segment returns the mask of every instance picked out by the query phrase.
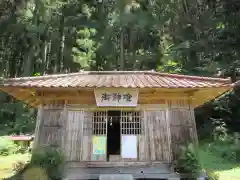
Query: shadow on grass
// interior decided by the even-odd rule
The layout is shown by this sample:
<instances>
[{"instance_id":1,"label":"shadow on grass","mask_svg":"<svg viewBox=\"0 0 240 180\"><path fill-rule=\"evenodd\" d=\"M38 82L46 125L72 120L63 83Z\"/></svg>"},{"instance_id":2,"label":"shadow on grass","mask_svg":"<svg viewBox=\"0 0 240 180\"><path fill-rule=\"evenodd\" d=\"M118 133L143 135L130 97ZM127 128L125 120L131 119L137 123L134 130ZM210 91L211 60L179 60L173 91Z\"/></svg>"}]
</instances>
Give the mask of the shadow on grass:
<instances>
[{"instance_id":1,"label":"shadow on grass","mask_svg":"<svg viewBox=\"0 0 240 180\"><path fill-rule=\"evenodd\" d=\"M2 179L4 180L22 180L22 176L26 169L26 166L24 169L18 172L12 176L7 178Z\"/></svg>"},{"instance_id":2,"label":"shadow on grass","mask_svg":"<svg viewBox=\"0 0 240 180\"><path fill-rule=\"evenodd\" d=\"M32 167L29 163L27 164L26 164L24 168L21 170L17 172L13 175L10 177L3 179L4 180L23 180L23 174L29 169L33 167L33 165Z\"/></svg>"}]
</instances>

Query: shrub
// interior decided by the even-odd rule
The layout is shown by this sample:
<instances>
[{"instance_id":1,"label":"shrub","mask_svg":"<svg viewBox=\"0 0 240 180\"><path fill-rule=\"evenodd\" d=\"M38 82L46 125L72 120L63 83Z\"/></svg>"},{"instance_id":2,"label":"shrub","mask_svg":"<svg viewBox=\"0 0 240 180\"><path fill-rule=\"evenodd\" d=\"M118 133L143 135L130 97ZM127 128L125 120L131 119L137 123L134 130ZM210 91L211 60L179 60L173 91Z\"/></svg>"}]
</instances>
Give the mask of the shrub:
<instances>
[{"instance_id":1,"label":"shrub","mask_svg":"<svg viewBox=\"0 0 240 180\"><path fill-rule=\"evenodd\" d=\"M31 167L27 168L21 176L22 177L24 177L21 179L32 180L52 180L47 174L46 170L42 168L38 167Z\"/></svg>"},{"instance_id":2,"label":"shrub","mask_svg":"<svg viewBox=\"0 0 240 180\"><path fill-rule=\"evenodd\" d=\"M193 176L197 176L200 173L201 167L197 154L197 153L193 145L194 144L189 144L189 145L185 147L181 147L181 150L179 154L178 158L176 162L176 168L177 172L178 172L182 174L188 174Z\"/></svg>"},{"instance_id":3,"label":"shrub","mask_svg":"<svg viewBox=\"0 0 240 180\"><path fill-rule=\"evenodd\" d=\"M27 162L23 161L18 161L14 163L13 164L13 168L12 168L14 172L19 172L24 169L25 165L26 167Z\"/></svg>"},{"instance_id":4,"label":"shrub","mask_svg":"<svg viewBox=\"0 0 240 180\"><path fill-rule=\"evenodd\" d=\"M40 167L43 169L45 169L47 174L51 180L58 180L62 178L64 170L64 157L62 153L58 150L54 148L48 147L43 148L37 149L33 151L32 158L30 162L31 166Z\"/></svg>"},{"instance_id":5,"label":"shrub","mask_svg":"<svg viewBox=\"0 0 240 180\"><path fill-rule=\"evenodd\" d=\"M24 154L28 152L28 149L23 147L22 147L18 149L17 153Z\"/></svg>"},{"instance_id":6,"label":"shrub","mask_svg":"<svg viewBox=\"0 0 240 180\"><path fill-rule=\"evenodd\" d=\"M10 140L5 137L0 137L0 155L3 155L4 156L16 153L18 151L18 147L15 143L14 145L14 142Z\"/></svg>"},{"instance_id":7,"label":"shrub","mask_svg":"<svg viewBox=\"0 0 240 180\"><path fill-rule=\"evenodd\" d=\"M207 180L219 180L219 175L214 172L210 171L208 171L207 174Z\"/></svg>"}]
</instances>

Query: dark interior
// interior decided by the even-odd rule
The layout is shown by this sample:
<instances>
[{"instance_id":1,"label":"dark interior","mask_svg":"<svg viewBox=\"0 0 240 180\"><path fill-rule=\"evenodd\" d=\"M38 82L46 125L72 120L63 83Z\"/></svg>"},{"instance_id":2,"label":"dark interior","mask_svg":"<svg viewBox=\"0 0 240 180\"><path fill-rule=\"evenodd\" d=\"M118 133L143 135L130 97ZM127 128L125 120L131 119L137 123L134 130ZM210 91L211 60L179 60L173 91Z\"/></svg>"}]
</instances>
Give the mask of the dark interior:
<instances>
[{"instance_id":1,"label":"dark interior","mask_svg":"<svg viewBox=\"0 0 240 180\"><path fill-rule=\"evenodd\" d=\"M108 111L108 118L107 135L107 158L109 161L109 155L120 155L120 122L121 112L119 111Z\"/></svg>"}]
</instances>

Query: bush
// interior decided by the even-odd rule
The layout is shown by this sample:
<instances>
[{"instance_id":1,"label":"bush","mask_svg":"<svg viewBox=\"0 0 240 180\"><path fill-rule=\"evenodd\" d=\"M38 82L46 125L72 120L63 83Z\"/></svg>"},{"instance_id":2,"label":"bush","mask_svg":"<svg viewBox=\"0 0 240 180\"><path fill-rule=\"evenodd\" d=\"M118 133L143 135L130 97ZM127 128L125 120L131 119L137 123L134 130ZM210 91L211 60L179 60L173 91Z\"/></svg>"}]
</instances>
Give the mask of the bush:
<instances>
[{"instance_id":1,"label":"bush","mask_svg":"<svg viewBox=\"0 0 240 180\"><path fill-rule=\"evenodd\" d=\"M28 162L22 161L18 161L14 163L13 164L13 168L12 168L14 172L19 172L23 170L27 163Z\"/></svg>"},{"instance_id":2,"label":"bush","mask_svg":"<svg viewBox=\"0 0 240 180\"><path fill-rule=\"evenodd\" d=\"M183 174L188 174L193 176L197 176L200 172L201 170L201 166L198 158L197 153L193 145L194 144L189 144L189 145L185 147L181 147L181 150L176 163L176 169L178 173Z\"/></svg>"},{"instance_id":3,"label":"bush","mask_svg":"<svg viewBox=\"0 0 240 180\"><path fill-rule=\"evenodd\" d=\"M14 142L10 140L5 137L0 137L0 155L6 156L12 154L16 153L18 150L19 149L17 145L15 144L14 143Z\"/></svg>"},{"instance_id":4,"label":"bush","mask_svg":"<svg viewBox=\"0 0 240 180\"><path fill-rule=\"evenodd\" d=\"M208 171L207 174L207 180L219 180L219 175L214 172L210 171Z\"/></svg>"},{"instance_id":5,"label":"bush","mask_svg":"<svg viewBox=\"0 0 240 180\"><path fill-rule=\"evenodd\" d=\"M24 154L28 152L28 149L26 148L22 148L22 147L18 149L17 153Z\"/></svg>"},{"instance_id":6,"label":"bush","mask_svg":"<svg viewBox=\"0 0 240 180\"><path fill-rule=\"evenodd\" d=\"M62 178L63 177L64 167L64 157L62 153L54 148L48 147L44 147L46 148L42 148L34 150L32 154L32 158L30 162L31 166L38 167L45 169L46 172L48 176L51 180L58 180Z\"/></svg>"},{"instance_id":7,"label":"bush","mask_svg":"<svg viewBox=\"0 0 240 180\"><path fill-rule=\"evenodd\" d=\"M46 170L42 168L38 167L29 167L29 169L28 167L20 177L22 177L21 180L23 179L26 180L24 179L29 180L52 180L47 174ZM14 178L13 180L15 180Z\"/></svg>"}]
</instances>

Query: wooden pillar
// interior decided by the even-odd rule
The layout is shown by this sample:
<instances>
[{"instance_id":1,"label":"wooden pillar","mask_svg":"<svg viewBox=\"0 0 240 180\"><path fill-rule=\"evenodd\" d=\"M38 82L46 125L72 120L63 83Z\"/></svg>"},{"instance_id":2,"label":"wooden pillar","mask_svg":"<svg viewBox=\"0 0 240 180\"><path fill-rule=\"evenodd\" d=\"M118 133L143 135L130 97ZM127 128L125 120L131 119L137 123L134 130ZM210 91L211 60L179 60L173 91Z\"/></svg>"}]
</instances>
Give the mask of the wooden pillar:
<instances>
[{"instance_id":1,"label":"wooden pillar","mask_svg":"<svg viewBox=\"0 0 240 180\"><path fill-rule=\"evenodd\" d=\"M195 117L194 110L191 106L190 104L189 107L189 108L192 125L193 131L193 142L196 147L198 146L198 139L197 130Z\"/></svg>"},{"instance_id":2,"label":"wooden pillar","mask_svg":"<svg viewBox=\"0 0 240 180\"><path fill-rule=\"evenodd\" d=\"M170 121L171 123L170 119L171 121L170 117L171 118L170 112L168 107L165 112L166 112L166 116L165 120L166 118L167 133L168 147L169 154L168 158L169 156L168 162L171 162L173 159L172 155L172 151L171 142L172 144L171 139L171 133L170 124L171 126Z\"/></svg>"},{"instance_id":3,"label":"wooden pillar","mask_svg":"<svg viewBox=\"0 0 240 180\"><path fill-rule=\"evenodd\" d=\"M68 134L66 133L68 133L67 130L68 113L67 108L67 101L65 101L63 109L62 122L61 138L61 146L60 146L62 151L63 151L65 155L66 153L66 149L67 151L66 147Z\"/></svg>"},{"instance_id":4,"label":"wooden pillar","mask_svg":"<svg viewBox=\"0 0 240 180\"><path fill-rule=\"evenodd\" d=\"M41 104L38 109L37 120L35 130L35 135L34 140L33 149L39 146L39 139L40 129L43 122L43 105Z\"/></svg>"},{"instance_id":5,"label":"wooden pillar","mask_svg":"<svg viewBox=\"0 0 240 180\"><path fill-rule=\"evenodd\" d=\"M150 159L150 153L149 146L150 148L149 135L148 121L147 123L148 119L146 110L144 110L143 113L144 129L144 139L145 145L144 147L145 161L149 161Z\"/></svg>"}]
</instances>

